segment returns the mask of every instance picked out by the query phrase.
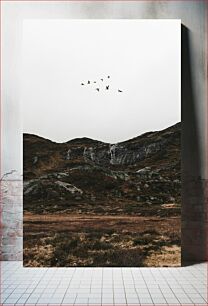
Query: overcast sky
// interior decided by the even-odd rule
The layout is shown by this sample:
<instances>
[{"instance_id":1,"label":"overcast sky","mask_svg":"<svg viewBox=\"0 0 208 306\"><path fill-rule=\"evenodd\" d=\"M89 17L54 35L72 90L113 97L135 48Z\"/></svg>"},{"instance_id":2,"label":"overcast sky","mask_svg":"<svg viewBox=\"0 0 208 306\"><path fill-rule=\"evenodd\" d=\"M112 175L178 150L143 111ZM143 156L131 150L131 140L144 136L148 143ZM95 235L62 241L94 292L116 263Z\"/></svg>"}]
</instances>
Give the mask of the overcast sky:
<instances>
[{"instance_id":1,"label":"overcast sky","mask_svg":"<svg viewBox=\"0 0 208 306\"><path fill-rule=\"evenodd\" d=\"M148 131L160 130L172 125L181 120L180 91L180 29L181 25L179 20L45 20L33 19L24 21L23 26L22 71L22 100L23 128L24 132L36 134L54 141L63 142L79 137L87 137L107 142L114 143L132 138ZM87 80L99 82L82 86ZM104 89L109 84L109 90ZM118 88L124 92L119 93ZM98 86L100 91L95 90Z\"/></svg>"}]
</instances>

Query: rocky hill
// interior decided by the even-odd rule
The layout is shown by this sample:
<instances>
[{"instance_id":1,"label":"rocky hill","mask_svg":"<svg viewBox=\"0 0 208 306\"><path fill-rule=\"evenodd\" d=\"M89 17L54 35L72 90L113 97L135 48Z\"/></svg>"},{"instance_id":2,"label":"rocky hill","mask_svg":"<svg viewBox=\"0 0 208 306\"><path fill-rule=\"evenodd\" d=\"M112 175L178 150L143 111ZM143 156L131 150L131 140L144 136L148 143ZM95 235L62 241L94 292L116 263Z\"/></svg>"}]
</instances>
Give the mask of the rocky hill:
<instances>
[{"instance_id":1,"label":"rocky hill","mask_svg":"<svg viewBox=\"0 0 208 306\"><path fill-rule=\"evenodd\" d=\"M181 123L177 124L161 131L146 133L133 139L115 144L109 144L87 138L74 139L64 143L56 143L38 136L30 134L24 134L23 138L24 142L24 207L26 211L42 213L54 212L67 212L105 214L139 214L146 215L157 214L161 215L178 214L180 209L180 188L181 184L180 171L180 147Z\"/></svg>"}]
</instances>

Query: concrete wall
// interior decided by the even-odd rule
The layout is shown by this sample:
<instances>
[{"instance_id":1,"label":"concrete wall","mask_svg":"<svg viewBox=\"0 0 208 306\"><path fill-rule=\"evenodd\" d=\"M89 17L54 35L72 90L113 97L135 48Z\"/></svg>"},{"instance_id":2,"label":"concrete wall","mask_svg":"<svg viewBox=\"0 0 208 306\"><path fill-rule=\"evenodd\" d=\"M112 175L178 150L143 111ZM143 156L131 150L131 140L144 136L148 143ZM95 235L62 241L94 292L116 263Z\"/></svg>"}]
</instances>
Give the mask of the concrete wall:
<instances>
[{"instance_id":1,"label":"concrete wall","mask_svg":"<svg viewBox=\"0 0 208 306\"><path fill-rule=\"evenodd\" d=\"M4 191L2 208L2 238L1 259L6 260L22 259L22 183L21 179L22 167L21 103L19 78L21 71L21 30L23 18L100 18L151 19L160 18L167 19L174 18L181 19L183 25L182 32L182 113L183 123L182 148L183 187L182 194L183 198L182 219L182 260L183 264L207 259L207 243L206 230L207 228L208 182L207 152L206 148L207 138L207 79L206 68L207 64L206 35L206 1L90 1L84 2L80 1L25 1L1 2L2 8L2 117L2 174L9 172L13 169L18 170L4 177L2 185Z\"/></svg>"}]
</instances>

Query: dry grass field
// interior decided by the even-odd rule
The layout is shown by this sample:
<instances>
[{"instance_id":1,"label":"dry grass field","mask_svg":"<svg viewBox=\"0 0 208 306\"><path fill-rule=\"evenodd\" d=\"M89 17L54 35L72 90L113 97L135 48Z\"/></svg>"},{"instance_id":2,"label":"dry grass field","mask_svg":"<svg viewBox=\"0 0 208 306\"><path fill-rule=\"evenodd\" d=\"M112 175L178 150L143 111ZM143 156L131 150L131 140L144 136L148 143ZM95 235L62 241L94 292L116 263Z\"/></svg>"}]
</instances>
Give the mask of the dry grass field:
<instances>
[{"instance_id":1,"label":"dry grass field","mask_svg":"<svg viewBox=\"0 0 208 306\"><path fill-rule=\"evenodd\" d=\"M107 266L111 267L126 266L180 266L180 217L175 216L167 218L124 215L108 215L104 216L84 214L40 214L24 213L24 266L40 266Z\"/></svg>"}]
</instances>

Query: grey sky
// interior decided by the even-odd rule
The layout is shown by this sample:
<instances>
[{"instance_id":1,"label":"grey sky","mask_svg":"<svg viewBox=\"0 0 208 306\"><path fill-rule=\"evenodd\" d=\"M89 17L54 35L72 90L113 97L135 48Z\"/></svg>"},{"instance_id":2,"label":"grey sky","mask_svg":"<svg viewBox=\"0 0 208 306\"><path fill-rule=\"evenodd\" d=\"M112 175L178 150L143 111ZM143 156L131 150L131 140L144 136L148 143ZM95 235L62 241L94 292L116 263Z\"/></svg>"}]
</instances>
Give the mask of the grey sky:
<instances>
[{"instance_id":1,"label":"grey sky","mask_svg":"<svg viewBox=\"0 0 208 306\"><path fill-rule=\"evenodd\" d=\"M57 20L42 20L33 19L24 21L23 26L22 71L22 90L21 94L24 132L37 134L58 142L63 142L78 137L87 137L113 143L129 139L148 131L160 130L180 121L180 32L180 20ZM94 85L80 86L81 82L106 78L110 75L110 90L97 92ZM123 93L118 93L118 88L122 89Z\"/></svg>"}]
</instances>

